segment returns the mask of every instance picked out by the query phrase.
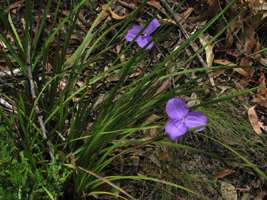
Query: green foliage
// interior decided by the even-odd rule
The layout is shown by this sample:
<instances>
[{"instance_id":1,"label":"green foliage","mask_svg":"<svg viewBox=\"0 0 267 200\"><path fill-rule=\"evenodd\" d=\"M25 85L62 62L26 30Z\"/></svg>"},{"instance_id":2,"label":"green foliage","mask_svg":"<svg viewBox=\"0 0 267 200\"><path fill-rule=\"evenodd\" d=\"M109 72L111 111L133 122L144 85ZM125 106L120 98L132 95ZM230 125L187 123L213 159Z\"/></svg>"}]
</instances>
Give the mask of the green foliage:
<instances>
[{"instance_id":1,"label":"green foliage","mask_svg":"<svg viewBox=\"0 0 267 200\"><path fill-rule=\"evenodd\" d=\"M15 127L15 117L8 119L4 117L5 113L2 113L0 118L3 118L0 120L9 123L7 124L2 124L0 130L0 145L1 149L0 158L0 174L1 178L0 185L0 195L1 199L41 199L40 196L45 197L42 199L47 199L46 196L52 196L54 197L62 193L63 189L63 185L66 180L72 171L62 167L61 163L54 163L52 164L44 160L39 161L35 159L37 155L33 152L29 152L28 149L23 148L22 145L21 138L18 137L15 132L11 127Z\"/></svg>"},{"instance_id":2,"label":"green foliage","mask_svg":"<svg viewBox=\"0 0 267 200\"><path fill-rule=\"evenodd\" d=\"M147 65L151 60L150 53L142 49L135 51L132 43L124 45L123 38L127 30L132 24L135 18L143 13L144 3L135 9L126 20L118 21L112 21L105 20L106 13L105 8L98 14L83 37L82 43L74 49L70 42L77 27L78 14L81 8L86 8L86 0L70 3L71 8L67 16L62 15L65 7L60 0L53 11L52 0L48 1L45 8L38 29L34 26L32 14L35 8L32 1L26 0L24 9L25 27L23 34L19 34L18 28L11 13L6 16L2 14L1 19L12 36L13 42L5 33L0 33L0 38L7 47L6 57L13 62L11 68L19 68L25 79L33 77L33 84L25 80L15 86L17 92L9 98L14 102L15 112L1 111L1 117L3 122L0 126L1 167L0 196L7 199L54 199L65 196L75 199L87 196L94 197L104 195L116 196L122 199L128 198L133 199L138 198L128 193L116 184L120 181L125 180L146 181L154 183L181 190L197 198L206 199L206 195L195 191L193 187L187 182L172 182L142 175L122 176L124 175L107 176L104 171L119 157L133 151L135 146L143 147L149 144L155 148L162 145L188 150L192 153L218 156L207 149L203 150L197 148L192 144L175 144L162 139L161 130L156 137L143 136L145 130L154 128L161 129L165 119L159 117L157 121L150 122L146 121L154 112L161 116L166 100L173 96L188 96L193 92L197 93L202 99L203 90L196 87L197 83L210 72L231 67L223 66L216 66L209 68L198 67L191 69L186 68L196 55L180 63L184 50L202 34L218 21L231 5L230 4L178 48L172 51L154 65ZM211 120L210 127L218 127L218 138L227 143L224 138L233 133L224 134L224 126L229 126L235 135L247 128L243 125L237 126L226 121L221 125L221 113L213 114L212 107L207 107L205 111ZM179 86L162 92L158 92L159 87L167 80L173 80L177 77L188 79L192 73L197 73L197 78L179 82ZM205 99L210 104L252 92L249 90L225 97ZM162 38L168 30L168 26L163 26L158 32L155 39ZM113 54L111 50L119 44L123 48L119 54ZM243 136L240 145L251 145L248 138ZM47 21L48 12L54 16L52 23ZM225 30L221 30L213 37L214 42ZM134 77L130 76L139 70L143 72ZM108 0L107 7L114 2ZM119 154L115 151L119 149L123 149ZM36 93L36 98L32 93L33 89ZM169 72L174 66L174 73ZM108 81L113 78L117 81Z\"/></svg>"}]
</instances>

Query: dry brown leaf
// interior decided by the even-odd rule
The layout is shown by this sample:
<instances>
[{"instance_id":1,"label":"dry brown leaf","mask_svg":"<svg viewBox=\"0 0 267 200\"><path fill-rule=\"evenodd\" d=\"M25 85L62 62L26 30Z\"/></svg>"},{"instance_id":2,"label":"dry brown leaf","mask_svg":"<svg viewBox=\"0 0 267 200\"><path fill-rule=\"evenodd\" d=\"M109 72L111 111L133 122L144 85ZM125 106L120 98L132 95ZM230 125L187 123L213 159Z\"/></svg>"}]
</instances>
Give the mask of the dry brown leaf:
<instances>
[{"instance_id":1,"label":"dry brown leaf","mask_svg":"<svg viewBox=\"0 0 267 200\"><path fill-rule=\"evenodd\" d=\"M225 59L214 59L213 63L215 64L229 66L235 66L237 65ZM214 78L216 78L224 74L225 72L224 68L223 70L219 70L214 72L213 75Z\"/></svg>"},{"instance_id":2,"label":"dry brown leaf","mask_svg":"<svg viewBox=\"0 0 267 200\"><path fill-rule=\"evenodd\" d=\"M259 88L257 92L257 94L265 97L266 99L267 97L267 88Z\"/></svg>"},{"instance_id":3,"label":"dry brown leaf","mask_svg":"<svg viewBox=\"0 0 267 200\"><path fill-rule=\"evenodd\" d=\"M211 67L213 63L214 57L213 49L214 45L214 44L211 43L211 37L208 35L201 35L199 38L200 42L204 48L205 49L206 57L207 67ZM215 84L214 80L212 76L209 76L210 81L212 86L215 86Z\"/></svg>"},{"instance_id":4,"label":"dry brown leaf","mask_svg":"<svg viewBox=\"0 0 267 200\"><path fill-rule=\"evenodd\" d=\"M214 64L224 65L229 66L235 66L237 65L225 59L214 59L213 63L214 61Z\"/></svg>"},{"instance_id":5,"label":"dry brown leaf","mask_svg":"<svg viewBox=\"0 0 267 200\"><path fill-rule=\"evenodd\" d=\"M228 66L237 66L237 65L230 61L225 59L214 59L213 63L216 64ZM241 69L243 68L234 68L233 70L239 73L246 75L249 75L244 71ZM219 71L218 74L215 74L215 77L222 74L223 73L223 69L220 73Z\"/></svg>"},{"instance_id":6,"label":"dry brown leaf","mask_svg":"<svg viewBox=\"0 0 267 200\"><path fill-rule=\"evenodd\" d=\"M260 89L258 91L260 92L261 89L266 89L266 79L264 71L261 71L259 81Z\"/></svg>"},{"instance_id":7,"label":"dry brown leaf","mask_svg":"<svg viewBox=\"0 0 267 200\"><path fill-rule=\"evenodd\" d=\"M259 93L262 89L266 89L266 80L265 73L263 69L261 69L260 74L259 81L258 82L260 86L259 90L258 91Z\"/></svg>"},{"instance_id":8,"label":"dry brown leaf","mask_svg":"<svg viewBox=\"0 0 267 200\"><path fill-rule=\"evenodd\" d=\"M243 57L240 61L240 66L245 67L251 67L253 63L253 60L251 58L247 57Z\"/></svg>"},{"instance_id":9,"label":"dry brown leaf","mask_svg":"<svg viewBox=\"0 0 267 200\"><path fill-rule=\"evenodd\" d=\"M194 8L193 7L189 7L188 9L180 14L179 13L180 20L178 21L182 24L185 23L185 22L192 13L194 10Z\"/></svg>"},{"instance_id":10,"label":"dry brown leaf","mask_svg":"<svg viewBox=\"0 0 267 200\"><path fill-rule=\"evenodd\" d=\"M218 70L213 72L212 77L216 79L216 78L220 77L220 76L225 74L225 70L223 68L222 70Z\"/></svg>"},{"instance_id":11,"label":"dry brown leaf","mask_svg":"<svg viewBox=\"0 0 267 200\"><path fill-rule=\"evenodd\" d=\"M235 68L234 71L238 73L247 78L252 77L254 73L254 70L250 67L252 64L253 63L252 60L246 57L242 58L240 62L240 66L242 66L242 68Z\"/></svg>"},{"instance_id":12,"label":"dry brown leaf","mask_svg":"<svg viewBox=\"0 0 267 200\"><path fill-rule=\"evenodd\" d=\"M127 17L129 16L127 14L122 16L121 16L117 14L110 8L108 10L110 14L110 16L114 19L118 20L122 20L126 18Z\"/></svg>"},{"instance_id":13,"label":"dry brown leaf","mask_svg":"<svg viewBox=\"0 0 267 200\"><path fill-rule=\"evenodd\" d=\"M266 66L267 66L267 58L260 58L259 62L263 65Z\"/></svg>"},{"instance_id":14,"label":"dry brown leaf","mask_svg":"<svg viewBox=\"0 0 267 200\"><path fill-rule=\"evenodd\" d=\"M257 91L256 95L254 97L253 102L258 104L263 107L267 109L267 93L266 82L265 73L262 71L260 75L259 82L260 87Z\"/></svg>"},{"instance_id":15,"label":"dry brown leaf","mask_svg":"<svg viewBox=\"0 0 267 200\"><path fill-rule=\"evenodd\" d=\"M263 107L267 109L267 99L264 97L260 95L256 95L253 100L253 102L258 104Z\"/></svg>"},{"instance_id":16,"label":"dry brown leaf","mask_svg":"<svg viewBox=\"0 0 267 200\"><path fill-rule=\"evenodd\" d=\"M159 87L155 93L155 96L166 91L171 85L171 81L172 80L168 79L164 81L160 87L159 85Z\"/></svg>"},{"instance_id":17,"label":"dry brown leaf","mask_svg":"<svg viewBox=\"0 0 267 200\"><path fill-rule=\"evenodd\" d=\"M244 15L241 15L240 17L236 19L232 25L227 29L226 43L226 47L227 51L232 45L235 42L237 47L237 49L239 49L244 53L248 55L253 53L257 51L260 47L261 46L258 38L256 33L257 27L261 24L261 20L259 16L257 15L248 16ZM236 42L234 41L234 36L238 36L237 35L242 36L237 38ZM253 59L257 58L254 55Z\"/></svg>"},{"instance_id":18,"label":"dry brown leaf","mask_svg":"<svg viewBox=\"0 0 267 200\"><path fill-rule=\"evenodd\" d=\"M258 52L262 49L262 45L260 41L258 40L255 45L254 52L254 59L260 59L261 58L261 54L257 54L257 52Z\"/></svg>"},{"instance_id":19,"label":"dry brown leaf","mask_svg":"<svg viewBox=\"0 0 267 200\"><path fill-rule=\"evenodd\" d=\"M250 77L250 74L243 68L234 68L233 70L241 75L245 77Z\"/></svg>"},{"instance_id":20,"label":"dry brown leaf","mask_svg":"<svg viewBox=\"0 0 267 200\"><path fill-rule=\"evenodd\" d=\"M251 124L253 128L257 135L261 135L262 133L261 127L262 129L263 127L262 121L261 123L259 120L257 114L255 110L255 106L252 106L252 107L248 109L248 117Z\"/></svg>"},{"instance_id":21,"label":"dry brown leaf","mask_svg":"<svg viewBox=\"0 0 267 200\"><path fill-rule=\"evenodd\" d=\"M160 4L157 0L150 0L146 3L148 3L148 5L150 5L154 7L159 10L163 9L162 8Z\"/></svg>"},{"instance_id":22,"label":"dry brown leaf","mask_svg":"<svg viewBox=\"0 0 267 200\"><path fill-rule=\"evenodd\" d=\"M4 11L6 13L7 13L14 9L20 8L24 2L24 0L21 0L17 1L9 5Z\"/></svg>"},{"instance_id":23,"label":"dry brown leaf","mask_svg":"<svg viewBox=\"0 0 267 200\"><path fill-rule=\"evenodd\" d=\"M224 170L217 172L215 176L220 179L221 179L234 173L235 171L231 169L224 169Z\"/></svg>"},{"instance_id":24,"label":"dry brown leaf","mask_svg":"<svg viewBox=\"0 0 267 200\"><path fill-rule=\"evenodd\" d=\"M244 51L248 54L252 53L254 49L255 43L256 45L256 39L255 41L254 35L255 31L254 28L249 26L249 27L246 32L245 31L246 37L244 47Z\"/></svg>"},{"instance_id":25,"label":"dry brown leaf","mask_svg":"<svg viewBox=\"0 0 267 200\"><path fill-rule=\"evenodd\" d=\"M204 48L206 53L206 58L207 66L210 67L211 67L214 59L214 54L213 52L214 44L211 43L211 37L208 35L203 35L199 37L200 41L200 42Z\"/></svg>"}]
</instances>

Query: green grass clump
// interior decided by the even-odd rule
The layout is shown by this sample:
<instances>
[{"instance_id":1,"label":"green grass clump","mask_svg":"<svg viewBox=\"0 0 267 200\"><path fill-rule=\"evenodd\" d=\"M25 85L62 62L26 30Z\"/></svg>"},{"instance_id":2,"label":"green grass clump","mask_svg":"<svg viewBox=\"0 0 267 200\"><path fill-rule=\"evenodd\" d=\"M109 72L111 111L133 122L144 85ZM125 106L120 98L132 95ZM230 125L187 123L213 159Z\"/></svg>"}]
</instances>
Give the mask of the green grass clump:
<instances>
[{"instance_id":1,"label":"green grass clump","mask_svg":"<svg viewBox=\"0 0 267 200\"><path fill-rule=\"evenodd\" d=\"M174 191L168 188L173 188L200 199L208 198L204 192L189 185L190 181L204 175L184 171L178 181L164 177L156 177L138 174L110 174L112 164L122 156L126 156L138 149L151 145L154 149L171 146L194 154L211 155L218 159L220 153L211 149L200 149L194 141L187 138L185 144L172 142L163 138L163 125L166 119L163 115L165 101L174 96L189 96L195 91L203 102L210 102L200 107L210 118L209 132L203 136L199 136L202 140L220 146L241 160L260 176L265 176L260 168L240 155L251 153L248 148L259 147L251 140L246 123L237 125L237 121L221 120L228 116L225 110L213 112L212 104L238 96L249 94L252 90L239 91L221 98L205 98L203 89L197 87L200 82L204 84L208 73L222 69L232 69L227 66L214 66L209 68L197 67L188 69L187 67L203 49L184 61L184 53L187 48L213 25L232 5L227 6L176 49L169 49L167 54L158 60L151 50L136 49L133 43L125 43L124 36L136 18L144 15L145 1L133 10L125 20L118 21L110 20L104 7L87 25L83 32L79 28L79 12L83 9L91 10L86 0L70 1L68 14L64 15L65 4L61 0L56 3L50 0L44 5L39 5L30 0L26 0L18 14L2 12L0 18L5 30L0 35L0 40L7 46L3 56L10 65L10 69L19 69L21 73L20 78L12 77L10 84L1 84L2 97L12 103L13 110L2 109L0 113L1 180L0 196L7 199L50 199L67 198L74 199L99 198L103 196L112 196L116 199L140 199L136 193L131 194L118 184L128 181L136 181L159 185L166 191ZM164 36L171 28L167 25L162 25L155 36L155 40L164 40ZM79 30L83 37L78 44L72 44L72 38ZM39 6L43 7L38 26L33 21ZM22 29L14 20L21 16L26 21ZM159 88L168 81L175 86L159 91ZM216 41L230 24L227 24L223 30L218 31L212 41ZM156 136L147 134L147 130L158 129ZM160 16L157 10L151 10L156 16ZM226 140L234 136L233 144ZM115 2L107 1L106 6L110 6ZM151 18L145 15L147 24ZM157 115L156 119L151 121L152 115ZM117 46L120 52L113 53ZM193 79L192 74L197 75ZM165 198L163 192L161 198Z\"/></svg>"}]
</instances>

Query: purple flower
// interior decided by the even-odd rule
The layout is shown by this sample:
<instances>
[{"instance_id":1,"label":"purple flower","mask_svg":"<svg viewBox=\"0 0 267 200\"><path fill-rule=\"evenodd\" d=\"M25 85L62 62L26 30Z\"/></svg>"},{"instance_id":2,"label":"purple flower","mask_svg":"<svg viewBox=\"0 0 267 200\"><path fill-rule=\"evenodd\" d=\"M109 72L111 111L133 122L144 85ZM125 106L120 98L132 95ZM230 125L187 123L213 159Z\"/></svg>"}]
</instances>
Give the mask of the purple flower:
<instances>
[{"instance_id":1,"label":"purple flower","mask_svg":"<svg viewBox=\"0 0 267 200\"><path fill-rule=\"evenodd\" d=\"M172 140L175 140L184 135L190 128L197 129L197 131L200 131L204 129L203 126L207 125L208 121L207 117L201 112L189 112L188 107L185 102L185 101L180 98L173 98L169 100L168 101L166 105L166 112L169 118L168 122L165 126L165 130L166 132Z\"/></svg>"},{"instance_id":2,"label":"purple flower","mask_svg":"<svg viewBox=\"0 0 267 200\"><path fill-rule=\"evenodd\" d=\"M140 47L143 48L148 44L149 45L145 48L147 49L151 49L153 47L154 43L152 40L152 36L151 35L160 25L159 21L156 18L152 20L144 30L144 26L140 25L135 25L130 29L128 31L126 35L125 34L125 39L130 42L134 40L135 38L135 40Z\"/></svg>"}]
</instances>

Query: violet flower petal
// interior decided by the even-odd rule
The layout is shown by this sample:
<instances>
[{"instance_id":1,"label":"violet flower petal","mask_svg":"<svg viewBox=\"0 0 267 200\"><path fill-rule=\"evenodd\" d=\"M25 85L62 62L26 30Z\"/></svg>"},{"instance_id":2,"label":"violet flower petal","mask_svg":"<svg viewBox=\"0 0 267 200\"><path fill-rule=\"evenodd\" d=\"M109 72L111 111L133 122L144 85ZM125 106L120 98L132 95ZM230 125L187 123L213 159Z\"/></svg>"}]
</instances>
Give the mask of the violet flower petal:
<instances>
[{"instance_id":1,"label":"violet flower petal","mask_svg":"<svg viewBox=\"0 0 267 200\"><path fill-rule=\"evenodd\" d=\"M154 42L152 42L154 41L150 42L146 48L146 49L150 49L154 46Z\"/></svg>"},{"instance_id":2,"label":"violet flower petal","mask_svg":"<svg viewBox=\"0 0 267 200\"><path fill-rule=\"evenodd\" d=\"M166 112L169 117L169 118L179 120L183 119L187 114L189 112L186 104L185 101L180 98L172 98L167 102L166 107Z\"/></svg>"},{"instance_id":3,"label":"violet flower petal","mask_svg":"<svg viewBox=\"0 0 267 200\"><path fill-rule=\"evenodd\" d=\"M184 135L187 131L188 129L185 125L181 120L170 120L166 123L165 127L165 131L169 136L172 140L176 140L180 137Z\"/></svg>"},{"instance_id":4,"label":"violet flower petal","mask_svg":"<svg viewBox=\"0 0 267 200\"><path fill-rule=\"evenodd\" d=\"M139 36L136 40L137 44L142 48L143 48L149 43L151 43L147 46L147 50L148 48L151 44L152 43L152 47L151 45L152 48L153 44L151 41L152 41L152 37L150 36Z\"/></svg>"},{"instance_id":5,"label":"violet flower petal","mask_svg":"<svg viewBox=\"0 0 267 200\"><path fill-rule=\"evenodd\" d=\"M134 25L131 29L130 28L125 36L125 39L130 42L135 38L136 38L136 37L140 32L143 28L143 26L139 25Z\"/></svg>"},{"instance_id":6,"label":"violet flower petal","mask_svg":"<svg viewBox=\"0 0 267 200\"><path fill-rule=\"evenodd\" d=\"M191 128L197 128L198 132L199 131L203 130L203 126L206 126L208 122L208 120L206 116L201 112L189 112L185 118L185 123L186 127Z\"/></svg>"},{"instance_id":7,"label":"violet flower petal","mask_svg":"<svg viewBox=\"0 0 267 200\"><path fill-rule=\"evenodd\" d=\"M160 24L158 20L155 18L148 24L149 25L145 28L144 33L146 35L151 35L158 27L159 29Z\"/></svg>"}]
</instances>

